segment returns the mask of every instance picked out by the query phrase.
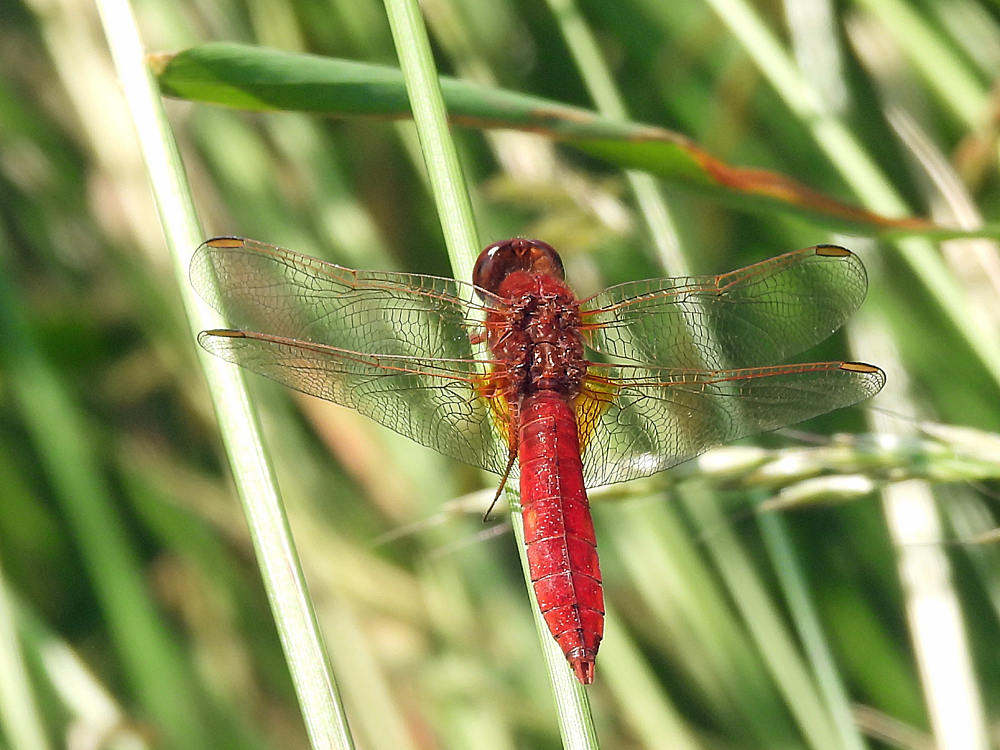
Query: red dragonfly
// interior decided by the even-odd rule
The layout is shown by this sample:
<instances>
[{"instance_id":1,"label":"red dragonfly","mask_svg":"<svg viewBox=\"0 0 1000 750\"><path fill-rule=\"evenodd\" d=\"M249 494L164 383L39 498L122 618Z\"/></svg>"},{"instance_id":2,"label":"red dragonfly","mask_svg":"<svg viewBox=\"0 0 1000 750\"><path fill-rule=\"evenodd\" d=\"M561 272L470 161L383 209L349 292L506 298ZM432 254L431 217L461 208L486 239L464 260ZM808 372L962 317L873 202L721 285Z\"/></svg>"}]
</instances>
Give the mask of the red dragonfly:
<instances>
[{"instance_id":1,"label":"red dragonfly","mask_svg":"<svg viewBox=\"0 0 1000 750\"><path fill-rule=\"evenodd\" d=\"M771 365L826 339L859 307L866 293L866 271L857 256L842 247L822 245L785 254L728 274L695 278L655 279L621 284L580 302L565 283L562 262L551 246L538 240L513 239L491 244L478 258L472 284L424 275L351 270L245 238L212 238L198 249L190 268L193 287L236 328L201 332L199 342L209 352L298 390L355 409L391 429L444 454L503 476L518 472L530 575L544 619L581 683L591 684L604 621L604 604L594 530L585 488L633 479L664 470L727 441L792 424L867 399L879 391L886 378L878 367L852 362Z\"/></svg>"}]
</instances>

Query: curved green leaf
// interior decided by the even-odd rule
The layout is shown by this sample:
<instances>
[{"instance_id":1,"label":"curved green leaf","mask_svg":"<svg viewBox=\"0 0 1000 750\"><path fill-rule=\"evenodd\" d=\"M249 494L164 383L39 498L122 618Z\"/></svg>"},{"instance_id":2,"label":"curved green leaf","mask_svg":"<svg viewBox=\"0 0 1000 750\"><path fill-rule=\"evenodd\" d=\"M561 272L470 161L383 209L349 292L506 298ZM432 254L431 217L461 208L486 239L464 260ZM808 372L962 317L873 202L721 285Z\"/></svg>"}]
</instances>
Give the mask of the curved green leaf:
<instances>
[{"instance_id":1,"label":"curved green leaf","mask_svg":"<svg viewBox=\"0 0 1000 750\"><path fill-rule=\"evenodd\" d=\"M920 218L888 218L833 199L772 171L731 166L713 157L684 136L662 128L608 119L591 111L524 94L479 86L470 82L444 77L440 81L452 122L469 127L517 129L543 134L621 167L642 170L689 189L711 194L716 199L745 209L799 215L825 226L842 231L954 234ZM227 43L210 43L175 54L152 57L163 92L170 96L248 110L289 110L345 117L405 118L411 116L401 71L392 67Z\"/></svg>"}]
</instances>

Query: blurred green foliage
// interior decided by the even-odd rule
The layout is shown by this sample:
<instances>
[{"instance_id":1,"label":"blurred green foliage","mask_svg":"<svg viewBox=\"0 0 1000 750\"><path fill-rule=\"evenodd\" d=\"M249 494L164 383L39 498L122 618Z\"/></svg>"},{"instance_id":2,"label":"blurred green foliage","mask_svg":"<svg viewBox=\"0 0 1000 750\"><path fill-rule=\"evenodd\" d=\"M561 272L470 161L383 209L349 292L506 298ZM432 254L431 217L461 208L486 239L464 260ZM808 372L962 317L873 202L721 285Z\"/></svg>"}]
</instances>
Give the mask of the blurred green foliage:
<instances>
[{"instance_id":1,"label":"blurred green foliage","mask_svg":"<svg viewBox=\"0 0 1000 750\"><path fill-rule=\"evenodd\" d=\"M69 736L171 747L306 747L302 725L183 317L144 173L94 9L85 3L11 1L0 7L0 585L11 599L44 730L55 747ZM621 502L594 501L611 618L591 696L603 747L839 748L850 745L826 681L840 682L870 747L927 747L962 734L935 710L941 694L954 696L953 721L980 717L996 742L999 703L997 553L980 535L992 527L990 485L958 483L997 475L963 468L951 453L920 448L914 418L982 430L982 437L935 434L949 449L988 467L1000 465L991 443L1000 427L1000 391L989 353L1000 340L996 247L968 242L933 248L949 297L911 264L910 247L837 236L797 218L740 211L670 187L665 194L691 272L721 273L797 247L834 241L859 251L869 268L871 290L856 328L825 343L811 359L857 358L883 365L890 379L879 430L907 437L885 472L865 460L815 469L822 476L930 477L945 531L915 547L931 556L908 564L890 501L878 496L746 516L747 506L774 498L766 471L708 497L712 469L694 462L669 479L621 486ZM984 0L727 3L583 2L579 8L633 118L683 133L727 164L773 169L840 200L887 212L865 188L877 182L832 155L815 122L840 122L911 214L970 227L1000 210L993 80L1000 69L1000 12ZM510 535L483 533L480 502L464 512L445 502L495 482L324 402L302 399L259 379L253 383L300 552L359 747L558 747L560 736ZM173 101L168 104L207 235L242 234L350 266L449 275L447 259L410 124L239 112ZM484 241L536 234L560 249L581 297L609 284L667 273L622 173L541 138L455 129ZM368 0L196 3L143 0L134 6L150 53L221 39L390 65L396 62L382 7ZM527 1L444 0L424 7L442 72L591 109L585 84L550 6ZM818 99L796 106L780 93L734 15L743 9L772 31ZM809 434L764 436L769 448L796 449L803 438L868 431L861 407L803 424ZM927 618L946 619L954 600L963 626L928 642ZM932 669L936 659L971 664L972 685ZM819 619L811 631L789 578L797 575ZM832 674L816 662L815 636L826 640ZM3 716L0 746L25 747ZM966 312L973 324L960 332L948 304ZM913 589L940 580L933 596ZM16 684L0 671L1 694Z\"/></svg>"}]
</instances>

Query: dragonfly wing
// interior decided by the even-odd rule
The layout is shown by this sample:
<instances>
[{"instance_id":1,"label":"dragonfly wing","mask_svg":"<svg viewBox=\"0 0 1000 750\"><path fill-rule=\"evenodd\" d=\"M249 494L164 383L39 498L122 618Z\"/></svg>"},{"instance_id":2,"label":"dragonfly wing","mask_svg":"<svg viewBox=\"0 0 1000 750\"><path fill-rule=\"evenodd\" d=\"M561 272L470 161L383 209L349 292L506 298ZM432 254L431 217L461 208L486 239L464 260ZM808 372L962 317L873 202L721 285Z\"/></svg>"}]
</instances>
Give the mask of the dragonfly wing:
<instances>
[{"instance_id":1,"label":"dragonfly wing","mask_svg":"<svg viewBox=\"0 0 1000 750\"><path fill-rule=\"evenodd\" d=\"M452 360L367 354L245 331L217 330L201 332L198 342L211 353L299 391L354 409L394 431L460 461L500 474L505 470L509 453L493 423L496 416L482 390L489 378L478 373L478 363L471 360Z\"/></svg>"},{"instance_id":2,"label":"dragonfly wing","mask_svg":"<svg viewBox=\"0 0 1000 750\"><path fill-rule=\"evenodd\" d=\"M592 366L576 405L585 477L589 487L651 475L735 439L784 427L867 399L879 391L886 380L883 372L874 366L857 363L833 362L766 367L715 372L623 366Z\"/></svg>"},{"instance_id":3,"label":"dragonfly wing","mask_svg":"<svg viewBox=\"0 0 1000 750\"><path fill-rule=\"evenodd\" d=\"M628 283L607 289L581 304L582 327L587 344L596 351L633 361L668 367L717 370L738 367L756 367L786 359L826 339L852 315L864 300L868 279L861 261L851 251L835 246L823 245L788 253L724 275L697 278L659 279Z\"/></svg>"},{"instance_id":4,"label":"dragonfly wing","mask_svg":"<svg viewBox=\"0 0 1000 750\"><path fill-rule=\"evenodd\" d=\"M245 238L216 238L201 245L195 254L190 267L190 280L200 296L226 317L231 327L343 349L381 355L466 359L473 357L470 338L481 324L475 318L474 287L454 280L413 274L355 271Z\"/></svg>"}]
</instances>

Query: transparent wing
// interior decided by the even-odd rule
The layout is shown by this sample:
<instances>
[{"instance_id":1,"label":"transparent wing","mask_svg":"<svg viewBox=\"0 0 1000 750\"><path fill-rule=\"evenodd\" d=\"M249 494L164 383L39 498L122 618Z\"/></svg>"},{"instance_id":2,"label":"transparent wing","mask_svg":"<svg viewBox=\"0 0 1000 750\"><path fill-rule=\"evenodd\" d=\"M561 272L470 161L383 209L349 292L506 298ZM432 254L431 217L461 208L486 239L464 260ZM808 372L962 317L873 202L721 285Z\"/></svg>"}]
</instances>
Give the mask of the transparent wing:
<instances>
[{"instance_id":1,"label":"transparent wing","mask_svg":"<svg viewBox=\"0 0 1000 750\"><path fill-rule=\"evenodd\" d=\"M231 327L291 339L375 355L454 358L463 359L473 357L471 338L479 326L474 287L454 280L413 274L355 271L245 238L217 238L204 243L195 253L190 270L191 281L198 294L226 317Z\"/></svg>"},{"instance_id":2,"label":"transparent wing","mask_svg":"<svg viewBox=\"0 0 1000 750\"><path fill-rule=\"evenodd\" d=\"M576 404L585 476L588 486L612 483L654 474L732 440L790 425L867 399L879 391L886 380L883 372L874 366L858 363L829 362L710 372L635 366L592 366Z\"/></svg>"},{"instance_id":3,"label":"transparent wing","mask_svg":"<svg viewBox=\"0 0 1000 750\"><path fill-rule=\"evenodd\" d=\"M822 245L785 254L727 274L700 278L655 279L614 286L581 303L582 328L587 344L596 351L635 362L668 367L717 370L738 367L755 367L784 360L824 340L854 313L864 299L867 286L866 271L857 256L842 247Z\"/></svg>"},{"instance_id":4,"label":"transparent wing","mask_svg":"<svg viewBox=\"0 0 1000 750\"><path fill-rule=\"evenodd\" d=\"M504 472L509 452L493 422L497 417L483 393L489 379L476 371L480 363L465 359L454 360L367 354L263 334L242 331L217 330L201 332L198 341L209 352L294 389L354 409L394 431L460 461L500 474Z\"/></svg>"}]
</instances>

